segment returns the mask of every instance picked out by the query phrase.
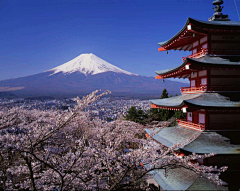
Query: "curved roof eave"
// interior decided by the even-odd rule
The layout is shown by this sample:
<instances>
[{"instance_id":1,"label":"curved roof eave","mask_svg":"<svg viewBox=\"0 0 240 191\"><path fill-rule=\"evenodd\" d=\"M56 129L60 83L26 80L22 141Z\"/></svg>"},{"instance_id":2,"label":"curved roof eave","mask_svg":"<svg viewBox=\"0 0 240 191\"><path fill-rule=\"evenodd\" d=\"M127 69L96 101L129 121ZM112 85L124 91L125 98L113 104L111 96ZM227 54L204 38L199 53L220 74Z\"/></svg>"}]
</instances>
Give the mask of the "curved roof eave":
<instances>
[{"instance_id":1,"label":"curved roof eave","mask_svg":"<svg viewBox=\"0 0 240 191\"><path fill-rule=\"evenodd\" d=\"M189 22L191 18L188 18L183 28L175 35L170 39L166 41L160 42L158 44L159 46L163 46L169 43L170 42L182 33L187 27L190 22Z\"/></svg>"},{"instance_id":2,"label":"curved roof eave","mask_svg":"<svg viewBox=\"0 0 240 191\"><path fill-rule=\"evenodd\" d=\"M221 109L222 108L240 108L240 102L232 104L226 105L223 104L225 103L215 104L209 105L205 103L201 104L199 103L195 103L191 101L184 101L184 105L193 106L201 106L203 108L212 108L212 107ZM219 105L222 104L224 105Z\"/></svg>"},{"instance_id":3,"label":"curved roof eave","mask_svg":"<svg viewBox=\"0 0 240 191\"><path fill-rule=\"evenodd\" d=\"M174 72L183 67L188 63L193 64L198 64L213 65L230 66L239 66L240 68L240 62L232 61L232 60L228 58L223 58L227 56L213 56L205 55L204 57L200 58L186 58L185 60L180 66L170 69L156 71L154 72L158 75L163 75ZM236 56L232 56L233 58L236 57ZM238 57L240 58L240 56L237 56ZM237 60L239 60L238 58Z\"/></svg>"},{"instance_id":4,"label":"curved roof eave","mask_svg":"<svg viewBox=\"0 0 240 191\"><path fill-rule=\"evenodd\" d=\"M206 107L226 108L240 108L240 102L238 102L230 101L228 97L221 95L217 93L204 93L199 96L193 99L186 99L184 100L184 104L189 105L189 104L197 106Z\"/></svg>"},{"instance_id":5,"label":"curved roof eave","mask_svg":"<svg viewBox=\"0 0 240 191\"><path fill-rule=\"evenodd\" d=\"M180 190L184 191L189 190L209 190L213 191L214 190L218 191L222 190L228 190L225 186L220 186L214 183L209 181L208 179L204 177L200 177L197 173L192 170L184 168L185 167L178 167L176 168L170 168L167 173L167 177L166 174L166 170L164 169L158 169L151 171L150 172L150 173L155 180L161 187L164 190ZM145 168L149 169L151 165L147 166L146 164L147 167Z\"/></svg>"},{"instance_id":6,"label":"curved roof eave","mask_svg":"<svg viewBox=\"0 0 240 191\"><path fill-rule=\"evenodd\" d=\"M229 100L228 97L223 96L217 93L202 93L198 94L184 94L177 96L169 98L161 99L150 100L151 103L161 107L182 107L185 105L191 105L203 107L208 107L227 108L240 108L240 102L236 102L232 101Z\"/></svg>"},{"instance_id":7,"label":"curved roof eave","mask_svg":"<svg viewBox=\"0 0 240 191\"><path fill-rule=\"evenodd\" d=\"M240 62L239 61L236 62L236 60L234 61L230 58L236 58L239 60L240 56L229 56L227 57L229 58L225 58L228 56L218 56L205 55L204 57L200 58L186 58L187 62L197 64L215 65L228 66L240 66Z\"/></svg>"},{"instance_id":8,"label":"curved roof eave","mask_svg":"<svg viewBox=\"0 0 240 191\"><path fill-rule=\"evenodd\" d=\"M187 27L190 23L195 24L193 23L205 26L212 26L213 28L220 27L224 27L224 28L228 27L232 29L235 29L240 30L240 22L238 21L203 21L191 18L188 18L183 28L175 35L171 38L169 40L158 43L160 47L161 46L164 46L180 35Z\"/></svg>"},{"instance_id":9,"label":"curved roof eave","mask_svg":"<svg viewBox=\"0 0 240 191\"><path fill-rule=\"evenodd\" d=\"M160 104L154 101L155 100L150 100L151 103L160 107L171 107L180 108L184 106L184 102L182 102L178 104Z\"/></svg>"},{"instance_id":10,"label":"curved roof eave","mask_svg":"<svg viewBox=\"0 0 240 191\"><path fill-rule=\"evenodd\" d=\"M188 62L187 58L183 63L183 64L180 65L180 66L170 69L156 71L154 72L158 75L162 75L170 73L176 71L181 68L185 66Z\"/></svg>"},{"instance_id":11,"label":"curved roof eave","mask_svg":"<svg viewBox=\"0 0 240 191\"><path fill-rule=\"evenodd\" d=\"M192 152L200 154L207 154L211 153L222 154L240 154L240 145L235 145L230 143L228 138L221 135L215 132L201 132L180 126L178 125L179 126L172 127L168 127L164 128L160 131L159 132L157 128L155 131L152 135L150 130L146 132L153 137L153 139L169 148L178 143L180 143L184 140L187 140L192 138L195 137L194 139L182 148L180 149L190 152ZM198 146L201 145L201 147Z\"/></svg>"},{"instance_id":12,"label":"curved roof eave","mask_svg":"<svg viewBox=\"0 0 240 191\"><path fill-rule=\"evenodd\" d=\"M186 100L190 100L198 97L202 95L200 94L183 94L181 95L168 98L162 99L149 100L151 103L161 107L161 106L164 107L183 107L185 105L184 101Z\"/></svg>"}]
</instances>

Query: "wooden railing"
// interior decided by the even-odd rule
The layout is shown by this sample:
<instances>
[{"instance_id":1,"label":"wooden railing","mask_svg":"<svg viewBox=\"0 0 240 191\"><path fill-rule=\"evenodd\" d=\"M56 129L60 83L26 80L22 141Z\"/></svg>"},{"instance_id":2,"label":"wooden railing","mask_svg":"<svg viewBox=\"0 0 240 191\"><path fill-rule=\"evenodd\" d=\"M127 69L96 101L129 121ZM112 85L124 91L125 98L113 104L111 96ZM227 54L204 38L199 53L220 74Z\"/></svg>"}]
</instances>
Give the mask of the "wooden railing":
<instances>
[{"instance_id":1,"label":"wooden railing","mask_svg":"<svg viewBox=\"0 0 240 191\"><path fill-rule=\"evenodd\" d=\"M214 91L240 91L240 86L210 86L208 89L207 86L203 86L203 85L199 87L181 87L180 89L181 93L194 93L199 92Z\"/></svg>"},{"instance_id":2,"label":"wooden railing","mask_svg":"<svg viewBox=\"0 0 240 191\"><path fill-rule=\"evenodd\" d=\"M183 63L186 59L187 58L199 58L205 56L208 52L208 50L206 49L202 49L202 50L194 54L190 55L186 57L182 57Z\"/></svg>"},{"instance_id":3,"label":"wooden railing","mask_svg":"<svg viewBox=\"0 0 240 191\"><path fill-rule=\"evenodd\" d=\"M181 87L180 89L182 93L186 93L197 92L204 92L208 89L207 88L206 86L202 86L198 87Z\"/></svg>"},{"instance_id":4,"label":"wooden railing","mask_svg":"<svg viewBox=\"0 0 240 191\"><path fill-rule=\"evenodd\" d=\"M184 119L177 119L177 121L179 125L187 128L192 129L199 131L203 131L205 129L205 125L200 123L198 124L187 121Z\"/></svg>"}]
</instances>

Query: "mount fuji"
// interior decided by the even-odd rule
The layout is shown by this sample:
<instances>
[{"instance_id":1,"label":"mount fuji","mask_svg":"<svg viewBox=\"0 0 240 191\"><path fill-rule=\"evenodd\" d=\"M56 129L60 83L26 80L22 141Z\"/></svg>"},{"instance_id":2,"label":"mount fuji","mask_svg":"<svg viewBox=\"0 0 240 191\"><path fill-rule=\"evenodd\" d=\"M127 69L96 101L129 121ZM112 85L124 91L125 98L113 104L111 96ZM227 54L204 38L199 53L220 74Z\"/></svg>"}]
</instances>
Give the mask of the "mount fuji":
<instances>
[{"instance_id":1,"label":"mount fuji","mask_svg":"<svg viewBox=\"0 0 240 191\"><path fill-rule=\"evenodd\" d=\"M41 73L29 76L0 81L0 92L11 92L18 96L50 96L61 97L81 95L87 94L97 89L110 90L117 96L136 95L161 95L162 90L166 87L169 93L179 93L179 88L187 85L183 83L171 81L166 81L165 83L152 77L141 76L121 69L107 62L91 53L89 54L82 54L68 62L65 63L59 66Z\"/></svg>"},{"instance_id":2,"label":"mount fuji","mask_svg":"<svg viewBox=\"0 0 240 191\"><path fill-rule=\"evenodd\" d=\"M67 74L70 74L75 72L79 72L87 76L88 75L93 75L102 73L106 72L110 72L121 73L129 75L135 75L135 74L128 72L117 67L103 60L95 55L91 53L89 54L82 54L79 56L66 63L47 71L53 71L54 73L50 75L53 75L60 72Z\"/></svg>"}]
</instances>

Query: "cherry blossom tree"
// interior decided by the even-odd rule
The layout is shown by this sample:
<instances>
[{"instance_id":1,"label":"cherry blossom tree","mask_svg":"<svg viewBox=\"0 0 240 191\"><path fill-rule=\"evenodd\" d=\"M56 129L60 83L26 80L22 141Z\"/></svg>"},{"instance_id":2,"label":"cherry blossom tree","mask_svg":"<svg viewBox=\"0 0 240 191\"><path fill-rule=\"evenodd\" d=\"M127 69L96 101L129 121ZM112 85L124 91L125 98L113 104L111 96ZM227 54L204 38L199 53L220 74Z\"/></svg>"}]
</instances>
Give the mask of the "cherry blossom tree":
<instances>
[{"instance_id":1,"label":"cherry blossom tree","mask_svg":"<svg viewBox=\"0 0 240 191\"><path fill-rule=\"evenodd\" d=\"M118 120L112 122L108 122L95 118L91 117L89 112L83 112L86 107L104 95L111 93L108 91L98 95L99 91L96 91L81 99L76 98L76 106L68 111L51 111L30 110L19 107L7 108L0 111L0 189L10 190L17 189L46 190L102 190L135 189L145 189L144 178L147 173L156 169L167 169L180 167L185 167L205 176L217 184L222 183L219 177L219 173L226 170L226 167L219 168L213 167L201 166L197 163L192 163L191 161L212 156L214 154L204 155L199 155L193 154L188 156L180 157L174 155L175 149L182 147L188 143L191 139L175 145L171 148L167 148L157 143L150 137L155 133L154 128L163 128L169 125L168 122L160 122L152 126L154 130L147 140L145 137L145 126L130 121ZM145 165L149 166L146 170Z\"/></svg>"}]
</instances>

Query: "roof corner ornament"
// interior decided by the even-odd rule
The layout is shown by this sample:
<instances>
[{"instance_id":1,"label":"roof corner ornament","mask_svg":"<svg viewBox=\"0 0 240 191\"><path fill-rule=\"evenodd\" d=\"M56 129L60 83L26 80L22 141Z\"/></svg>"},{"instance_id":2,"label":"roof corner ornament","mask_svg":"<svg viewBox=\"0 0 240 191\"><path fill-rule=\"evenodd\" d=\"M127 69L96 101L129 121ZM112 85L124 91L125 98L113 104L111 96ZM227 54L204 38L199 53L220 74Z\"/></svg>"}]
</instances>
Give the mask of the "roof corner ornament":
<instances>
[{"instance_id":1,"label":"roof corner ornament","mask_svg":"<svg viewBox=\"0 0 240 191\"><path fill-rule=\"evenodd\" d=\"M222 9L225 7L221 6L224 3L223 0L214 0L212 4L216 6L213 9L215 13L214 14L211 18L208 19L208 21L231 21L228 19L228 15L223 15L222 13Z\"/></svg>"}]
</instances>

